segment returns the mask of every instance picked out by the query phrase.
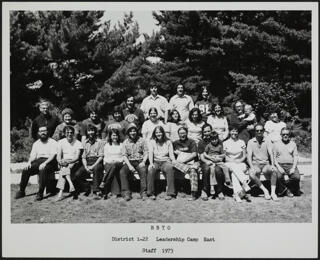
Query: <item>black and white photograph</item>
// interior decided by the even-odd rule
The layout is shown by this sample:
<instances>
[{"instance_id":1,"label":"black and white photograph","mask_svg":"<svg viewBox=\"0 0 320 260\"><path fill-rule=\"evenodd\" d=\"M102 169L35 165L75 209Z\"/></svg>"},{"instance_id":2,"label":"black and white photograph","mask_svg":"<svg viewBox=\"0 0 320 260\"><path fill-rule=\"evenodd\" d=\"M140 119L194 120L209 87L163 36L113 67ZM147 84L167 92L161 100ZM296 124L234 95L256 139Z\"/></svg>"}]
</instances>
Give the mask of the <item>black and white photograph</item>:
<instances>
[{"instance_id":1,"label":"black and white photograph","mask_svg":"<svg viewBox=\"0 0 320 260\"><path fill-rule=\"evenodd\" d=\"M44 233L56 227L89 227L92 223L100 231L118 227L129 230L121 235L106 231L105 235L117 246L125 248L128 241L151 243L152 237L128 237L131 227L140 229L140 236L155 230L163 231L155 240L175 244L178 240L185 248L196 248L196 242L206 243L207 252L178 253L176 248L161 248L142 248L135 256L150 257L178 257L203 256L238 257L235 253L210 252L210 242L219 251L219 244L228 249L225 233L223 240L219 226L232 230L232 225L250 227L248 244L254 245L257 239L264 239L263 230L271 227L266 238L273 240L272 229L278 242L286 242L300 224L317 227L318 187L318 153L318 75L313 75L318 69L318 58L313 47L318 45L318 32L314 30L318 23L318 5L310 2L308 8L299 8L288 2L288 8L277 8L270 3L268 8L234 7L202 3L201 8L196 5L184 9L184 3L178 3L173 7L156 4L139 8L132 4L127 7L108 8L108 4L95 3L94 7L84 3L70 2L67 8L43 4L5 6L3 22L7 26L1 35L7 49L3 62L3 138L9 144L3 146L3 181L3 198L8 224L15 230L36 227ZM174 230L178 223L207 235L197 237L196 233L180 237ZM108 253L100 249L93 256L127 256L125 252ZM280 254L275 256L302 257L279 248ZM64 236L61 230L54 239L63 244ZM311 249L317 239L314 233L309 235ZM211 227L222 237L216 238L209 232ZM54 251L46 257L63 256ZM253 256L242 249L239 254L246 256ZM282 227L290 232L280 231ZM271 251L265 257L273 256Z\"/></svg>"}]
</instances>

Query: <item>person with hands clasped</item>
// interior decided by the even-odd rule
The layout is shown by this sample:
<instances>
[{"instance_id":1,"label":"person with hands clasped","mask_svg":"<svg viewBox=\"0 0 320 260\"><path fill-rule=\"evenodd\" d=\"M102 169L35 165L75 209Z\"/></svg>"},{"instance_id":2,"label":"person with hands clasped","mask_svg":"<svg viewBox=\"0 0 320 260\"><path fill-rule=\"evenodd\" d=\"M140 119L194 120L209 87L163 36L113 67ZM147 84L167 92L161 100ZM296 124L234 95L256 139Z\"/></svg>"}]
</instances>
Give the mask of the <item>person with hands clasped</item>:
<instances>
[{"instance_id":1,"label":"person with hands clasped","mask_svg":"<svg viewBox=\"0 0 320 260\"><path fill-rule=\"evenodd\" d=\"M128 138L124 141L123 145L122 150L123 159L125 164L123 166L120 171L121 187L122 192L126 200L130 200L132 196L129 185L129 179L130 175L138 173L140 177L140 195L143 200L147 197L147 171L146 162L148 158L148 149L146 141L138 135L138 129L135 124L131 123L127 129L127 134Z\"/></svg>"}]
</instances>

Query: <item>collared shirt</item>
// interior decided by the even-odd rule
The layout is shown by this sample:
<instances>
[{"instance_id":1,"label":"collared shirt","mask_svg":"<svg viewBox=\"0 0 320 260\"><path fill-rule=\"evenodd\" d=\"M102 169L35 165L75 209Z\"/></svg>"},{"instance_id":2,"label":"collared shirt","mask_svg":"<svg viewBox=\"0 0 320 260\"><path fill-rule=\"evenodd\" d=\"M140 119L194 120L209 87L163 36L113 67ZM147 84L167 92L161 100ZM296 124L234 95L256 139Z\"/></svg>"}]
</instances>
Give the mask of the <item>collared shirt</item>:
<instances>
[{"instance_id":1,"label":"collared shirt","mask_svg":"<svg viewBox=\"0 0 320 260\"><path fill-rule=\"evenodd\" d=\"M129 138L124 141L122 149L122 155L128 158L130 162L131 161L142 161L145 155L146 156L148 153L148 148L147 143L143 138L139 137L137 141L135 142Z\"/></svg>"},{"instance_id":2,"label":"collared shirt","mask_svg":"<svg viewBox=\"0 0 320 260\"><path fill-rule=\"evenodd\" d=\"M38 134L39 126L45 125L47 126L48 136L51 137L52 137L56 128L59 124L60 122L57 116L49 114L48 116L43 116L45 115L41 114L35 118L32 123L31 130L31 135L34 140L37 140L38 138Z\"/></svg>"},{"instance_id":3,"label":"collared shirt","mask_svg":"<svg viewBox=\"0 0 320 260\"><path fill-rule=\"evenodd\" d=\"M159 118L160 117L164 117L166 111L169 110L169 104L166 98L160 95L158 95L155 97L154 97L151 95L149 95L149 96L143 99L140 109L144 112L144 115L146 119L149 117L149 112L150 108L154 107L157 109Z\"/></svg>"},{"instance_id":4,"label":"collared shirt","mask_svg":"<svg viewBox=\"0 0 320 260\"><path fill-rule=\"evenodd\" d=\"M103 150L105 142L104 142L100 139L95 139L94 143L91 143L89 139L86 139L84 143L84 151L82 155L82 158L99 157L103 157Z\"/></svg>"},{"instance_id":5,"label":"collared shirt","mask_svg":"<svg viewBox=\"0 0 320 260\"><path fill-rule=\"evenodd\" d=\"M37 141L33 143L32 148L30 155L31 158L36 158L34 159L43 158L48 158L55 154L57 154L58 148L58 144L54 139L50 138L47 138L49 139L45 142L42 142L39 138Z\"/></svg>"},{"instance_id":6,"label":"collared shirt","mask_svg":"<svg viewBox=\"0 0 320 260\"><path fill-rule=\"evenodd\" d=\"M145 119L144 114L142 110L138 108L134 108L134 110L132 111L129 110L129 108L125 108L124 110L123 108L124 120L126 120L130 125L130 123L134 123L138 128L139 129L141 129L143 122L144 124Z\"/></svg>"},{"instance_id":7,"label":"collared shirt","mask_svg":"<svg viewBox=\"0 0 320 260\"><path fill-rule=\"evenodd\" d=\"M276 159L278 163L287 163L292 164L294 159L294 157L298 157L298 153L296 144L295 142L291 140L286 144L281 140L279 141L274 143L274 148L273 152Z\"/></svg>"},{"instance_id":8,"label":"collared shirt","mask_svg":"<svg viewBox=\"0 0 320 260\"><path fill-rule=\"evenodd\" d=\"M62 154L62 158L65 159L72 159L70 160L76 159L75 157L78 153L78 151L83 149L83 146L81 142L76 139L74 139L70 144L69 141L65 138L58 141L58 152L59 150Z\"/></svg>"},{"instance_id":9,"label":"collared shirt","mask_svg":"<svg viewBox=\"0 0 320 260\"><path fill-rule=\"evenodd\" d=\"M180 96L176 94L170 100L169 105L171 110L176 109L179 113L181 117L181 121L185 121L188 117L189 115L189 111L194 107L194 103L191 97L187 95Z\"/></svg>"},{"instance_id":10,"label":"collared shirt","mask_svg":"<svg viewBox=\"0 0 320 260\"><path fill-rule=\"evenodd\" d=\"M263 138L261 143L258 142L256 138L257 137L255 137L248 141L247 149L247 153L252 152L252 162L255 164L268 164L269 162L269 156L268 149L271 144L264 138Z\"/></svg>"}]
</instances>

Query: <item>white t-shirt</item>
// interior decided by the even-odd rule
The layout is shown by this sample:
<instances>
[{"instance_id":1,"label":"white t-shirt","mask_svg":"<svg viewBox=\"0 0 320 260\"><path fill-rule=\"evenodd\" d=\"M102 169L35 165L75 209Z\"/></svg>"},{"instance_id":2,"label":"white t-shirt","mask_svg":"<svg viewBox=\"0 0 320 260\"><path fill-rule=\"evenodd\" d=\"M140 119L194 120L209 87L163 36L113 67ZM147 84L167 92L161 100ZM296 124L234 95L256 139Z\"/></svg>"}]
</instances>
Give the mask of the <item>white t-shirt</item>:
<instances>
[{"instance_id":1,"label":"white t-shirt","mask_svg":"<svg viewBox=\"0 0 320 260\"><path fill-rule=\"evenodd\" d=\"M277 123L274 122L270 120L266 122L265 127L264 126L266 133L267 131L266 136L267 140L272 141L270 142L275 142L281 140L281 134L280 136L281 130L282 128L286 127L286 125L285 123L281 121Z\"/></svg>"},{"instance_id":2,"label":"white t-shirt","mask_svg":"<svg viewBox=\"0 0 320 260\"><path fill-rule=\"evenodd\" d=\"M201 122L196 124L192 122L189 119L185 121L186 126L188 129L188 138L192 139L193 140L197 143L202 139L202 127L204 124L204 122L202 120Z\"/></svg>"},{"instance_id":3,"label":"white t-shirt","mask_svg":"<svg viewBox=\"0 0 320 260\"><path fill-rule=\"evenodd\" d=\"M104 147L104 163L122 162L123 160L122 149L123 143L121 143L118 145L111 145L108 143L106 143Z\"/></svg>"},{"instance_id":4,"label":"white t-shirt","mask_svg":"<svg viewBox=\"0 0 320 260\"><path fill-rule=\"evenodd\" d=\"M217 132L221 141L225 140L228 136L229 132L228 127L228 123L226 117L221 117L223 118L217 117L213 117L215 116L210 115L207 120L207 123L211 125L213 130Z\"/></svg>"},{"instance_id":5,"label":"white t-shirt","mask_svg":"<svg viewBox=\"0 0 320 260\"><path fill-rule=\"evenodd\" d=\"M239 139L236 141L234 141L234 140L230 138L224 142L223 143L223 148L225 152L226 156L226 161L232 161L236 159L241 159L243 155L243 151L245 150L246 146L245 142L243 140Z\"/></svg>"},{"instance_id":6,"label":"white t-shirt","mask_svg":"<svg viewBox=\"0 0 320 260\"><path fill-rule=\"evenodd\" d=\"M181 117L181 121L185 121L188 117L189 115L189 111L194 107L194 103L191 97L187 95L183 95L181 98L180 96L176 94L171 98L169 103L171 110L176 109L179 113Z\"/></svg>"},{"instance_id":7,"label":"white t-shirt","mask_svg":"<svg viewBox=\"0 0 320 260\"><path fill-rule=\"evenodd\" d=\"M78 153L79 150L83 149L83 146L81 142L76 139L73 140L73 142L69 143L67 139L65 138L58 141L58 152L59 150L62 154L62 159L72 159L70 160L76 159L75 157Z\"/></svg>"},{"instance_id":8,"label":"white t-shirt","mask_svg":"<svg viewBox=\"0 0 320 260\"><path fill-rule=\"evenodd\" d=\"M168 122L165 126L165 132L167 133L167 137L173 142L177 140L179 140L178 129L183 126L185 126L185 124L181 123L183 124L172 123L174 122Z\"/></svg>"},{"instance_id":9,"label":"white t-shirt","mask_svg":"<svg viewBox=\"0 0 320 260\"><path fill-rule=\"evenodd\" d=\"M48 158L53 155L57 154L58 148L58 144L54 139L50 138L47 138L49 139L45 142L43 142L39 139L32 145L32 149L31 152L30 157L33 158L37 159L42 157L44 158Z\"/></svg>"},{"instance_id":10,"label":"white t-shirt","mask_svg":"<svg viewBox=\"0 0 320 260\"><path fill-rule=\"evenodd\" d=\"M154 130L157 126L160 126L164 127L164 123L160 120L159 120L155 123L150 120L148 120L143 123L141 132L145 140L150 140L152 136L152 134Z\"/></svg>"}]
</instances>

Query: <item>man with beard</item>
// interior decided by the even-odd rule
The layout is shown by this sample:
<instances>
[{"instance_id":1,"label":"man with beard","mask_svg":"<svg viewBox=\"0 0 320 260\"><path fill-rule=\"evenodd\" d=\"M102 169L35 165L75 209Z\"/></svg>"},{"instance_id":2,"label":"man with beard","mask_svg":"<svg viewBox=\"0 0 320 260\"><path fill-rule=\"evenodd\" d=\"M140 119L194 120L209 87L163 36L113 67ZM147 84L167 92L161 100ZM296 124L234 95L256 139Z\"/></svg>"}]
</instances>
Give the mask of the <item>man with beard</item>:
<instances>
[{"instance_id":1,"label":"man with beard","mask_svg":"<svg viewBox=\"0 0 320 260\"><path fill-rule=\"evenodd\" d=\"M140 177L140 194L142 199L145 199L147 196L147 171L146 162L148 158L148 149L146 141L141 137L138 136L138 127L134 124L130 124L127 129L128 138L124 141L122 150L123 158L125 163L120 171L121 187L123 195L126 201L131 199L131 193L129 185L129 179L134 173L138 173ZM154 195L150 194L151 199L156 199Z\"/></svg>"},{"instance_id":2,"label":"man with beard","mask_svg":"<svg viewBox=\"0 0 320 260\"><path fill-rule=\"evenodd\" d=\"M38 174L39 176L39 186L37 195L35 200L39 201L43 199L44 190L48 183L49 178L53 175L56 168L56 160L55 160L57 153L57 142L49 137L48 134L47 126L39 126L38 134L39 138L33 145L31 150L30 157L27 164L22 172L20 184L20 189L15 196L16 200L25 196L25 190L29 180L30 176Z\"/></svg>"},{"instance_id":3,"label":"man with beard","mask_svg":"<svg viewBox=\"0 0 320 260\"><path fill-rule=\"evenodd\" d=\"M132 123L136 125L139 131L141 129L142 125L145 120L143 111L135 106L135 103L133 95L128 95L126 101L126 107L123 109L124 119L125 120L130 124Z\"/></svg>"},{"instance_id":4,"label":"man with beard","mask_svg":"<svg viewBox=\"0 0 320 260\"><path fill-rule=\"evenodd\" d=\"M185 94L185 90L183 85L181 84L180 83L177 87L177 94L173 96L170 100L169 105L171 110L176 109L179 113L181 117L181 121L183 121L184 122L187 118L188 120L189 112L194 106L194 103L191 97L190 96Z\"/></svg>"},{"instance_id":5,"label":"man with beard","mask_svg":"<svg viewBox=\"0 0 320 260\"><path fill-rule=\"evenodd\" d=\"M280 193L281 195L285 193L288 197L293 197L294 195L299 196L300 194L300 174L297 167L298 159L298 154L297 147L295 142L291 140L291 131L286 127L281 130L281 140L274 143L274 154L275 164L278 170L278 180L279 188L281 189ZM288 175L289 179L286 183L284 178L285 175Z\"/></svg>"},{"instance_id":6,"label":"man with beard","mask_svg":"<svg viewBox=\"0 0 320 260\"><path fill-rule=\"evenodd\" d=\"M167 122L168 116L169 104L166 98L160 95L158 95L158 90L157 86L153 85L150 88L150 95L144 98L141 104L140 110L141 109L144 113L145 119L149 119L149 112L150 108L154 107L156 108L158 113L159 119L163 120L165 124Z\"/></svg>"},{"instance_id":7,"label":"man with beard","mask_svg":"<svg viewBox=\"0 0 320 260\"><path fill-rule=\"evenodd\" d=\"M42 100L39 105L40 115L35 118L32 123L31 128L31 137L36 141L38 138L38 134L39 126L43 126L46 125L47 127L47 131L48 137L52 137L56 128L59 124L60 122L57 116L51 114L49 110L50 109L50 105L48 101Z\"/></svg>"},{"instance_id":8,"label":"man with beard","mask_svg":"<svg viewBox=\"0 0 320 260\"><path fill-rule=\"evenodd\" d=\"M86 133L87 138L83 144L84 146L84 151L82 155L82 161L83 165L79 168L75 174L74 181L75 186L76 190L75 199L80 191L81 187L85 184L86 195L89 195L90 191L90 184L85 179L90 178L90 174L93 174L93 187L94 199L101 199L101 193L99 189L99 186L101 182L103 174L103 163L102 165L104 143L102 140L97 138L97 128L92 125L88 125L87 130L87 135Z\"/></svg>"}]
</instances>

